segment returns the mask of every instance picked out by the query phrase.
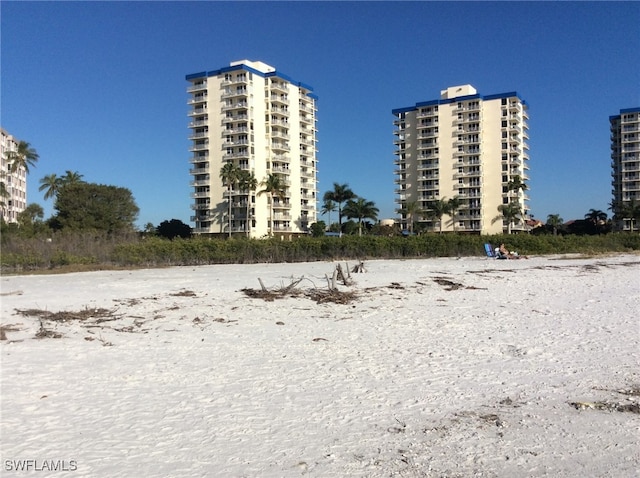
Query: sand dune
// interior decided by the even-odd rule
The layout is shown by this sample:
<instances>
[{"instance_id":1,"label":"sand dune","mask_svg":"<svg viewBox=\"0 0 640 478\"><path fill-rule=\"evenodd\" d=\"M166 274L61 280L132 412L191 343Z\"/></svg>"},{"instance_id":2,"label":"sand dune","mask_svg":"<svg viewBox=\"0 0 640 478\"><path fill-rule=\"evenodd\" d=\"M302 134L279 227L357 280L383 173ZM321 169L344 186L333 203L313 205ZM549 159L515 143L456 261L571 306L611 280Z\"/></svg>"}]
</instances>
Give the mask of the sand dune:
<instances>
[{"instance_id":1,"label":"sand dune","mask_svg":"<svg viewBox=\"0 0 640 478\"><path fill-rule=\"evenodd\" d=\"M365 262L366 272L351 274L351 285L338 285L343 303L319 300L337 263L229 265L51 275L2 277L1 406L2 476L24 476L22 469L59 470L43 476L110 477L287 477L291 476L346 477L420 476L437 477L639 477L640 461L640 255L591 258L534 257L529 260L503 261L474 258ZM250 296L245 289L262 290L258 277L270 291L280 291L302 278L289 294L270 300Z\"/></svg>"}]
</instances>

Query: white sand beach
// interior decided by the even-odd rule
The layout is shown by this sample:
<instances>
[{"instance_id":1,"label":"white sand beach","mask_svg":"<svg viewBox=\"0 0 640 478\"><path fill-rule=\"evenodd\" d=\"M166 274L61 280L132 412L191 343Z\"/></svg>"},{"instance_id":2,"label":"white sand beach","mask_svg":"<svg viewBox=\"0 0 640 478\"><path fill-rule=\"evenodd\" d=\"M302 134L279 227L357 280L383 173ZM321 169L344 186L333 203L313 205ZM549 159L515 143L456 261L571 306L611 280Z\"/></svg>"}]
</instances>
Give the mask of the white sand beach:
<instances>
[{"instance_id":1,"label":"white sand beach","mask_svg":"<svg viewBox=\"0 0 640 478\"><path fill-rule=\"evenodd\" d=\"M202 266L146 270L86 272L57 275L9 276L1 277L1 476L148 477L527 477L640 477L640 255L618 255L587 258L553 256L504 261L476 258L366 261L364 273L351 273L352 284L338 289L353 296L347 303L316 302L310 292L328 290L325 274L331 276L338 262ZM292 295L270 301L247 295L242 288L261 289L259 277L268 289L282 289L304 276Z\"/></svg>"}]
</instances>

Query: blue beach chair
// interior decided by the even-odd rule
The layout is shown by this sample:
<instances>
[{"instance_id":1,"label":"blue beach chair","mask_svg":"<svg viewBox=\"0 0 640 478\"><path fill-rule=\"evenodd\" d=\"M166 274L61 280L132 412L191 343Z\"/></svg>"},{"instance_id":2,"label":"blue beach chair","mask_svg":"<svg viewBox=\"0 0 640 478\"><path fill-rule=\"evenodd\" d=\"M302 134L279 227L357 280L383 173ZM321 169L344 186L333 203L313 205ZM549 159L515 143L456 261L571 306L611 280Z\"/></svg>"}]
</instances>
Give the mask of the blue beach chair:
<instances>
[{"instance_id":1,"label":"blue beach chair","mask_svg":"<svg viewBox=\"0 0 640 478\"><path fill-rule=\"evenodd\" d=\"M485 251L488 258L501 259L507 259L506 255L502 254L490 244L486 243L487 244L484 244Z\"/></svg>"},{"instance_id":2,"label":"blue beach chair","mask_svg":"<svg viewBox=\"0 0 640 478\"><path fill-rule=\"evenodd\" d=\"M484 246L486 254L488 258L495 258L497 257L495 253L495 251L492 245L488 243L485 243Z\"/></svg>"}]
</instances>

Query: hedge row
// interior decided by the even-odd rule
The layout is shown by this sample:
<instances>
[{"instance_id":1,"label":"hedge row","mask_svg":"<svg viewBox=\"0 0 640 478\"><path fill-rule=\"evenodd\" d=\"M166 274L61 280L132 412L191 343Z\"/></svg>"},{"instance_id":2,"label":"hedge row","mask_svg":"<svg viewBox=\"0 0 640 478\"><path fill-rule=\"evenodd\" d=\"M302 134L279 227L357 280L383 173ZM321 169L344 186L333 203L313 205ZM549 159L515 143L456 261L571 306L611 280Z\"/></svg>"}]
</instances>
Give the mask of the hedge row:
<instances>
[{"instance_id":1,"label":"hedge row","mask_svg":"<svg viewBox=\"0 0 640 478\"><path fill-rule=\"evenodd\" d=\"M582 253L589 254L611 252L627 252L640 250L640 234L611 234L604 236L535 236L527 235L493 236L448 235L434 234L414 237L346 236L339 238L319 238L305 237L290 241L233 239L229 240L212 240L200 238L168 241L154 238L132 244L123 244L116 247L113 256L113 262L119 265L132 266L192 265L222 263L291 262L316 261L320 260L367 259L379 258L387 259L431 257L471 256L484 256L484 243L489 242L495 245L504 242L510 250L516 250L521 254L535 255L567 253Z\"/></svg>"},{"instance_id":2,"label":"hedge row","mask_svg":"<svg viewBox=\"0 0 640 478\"><path fill-rule=\"evenodd\" d=\"M504 242L510 250L517 250L520 254L539 255L570 253L593 254L611 252L628 252L640 250L640 234L617 233L598 236L539 236L525 235L475 236L455 234L432 234L408 237L359 236L329 237L303 237L288 241L273 239L264 240L195 238L170 240L154 237L133 240L129 238L121 242L105 236L74 238L54 238L50 241L21 241L2 248L2 272L10 272L78 265L101 267L153 267L233 263L292 262L328 260L352 260L415 258L485 255L483 244L487 242L497 245Z\"/></svg>"}]
</instances>

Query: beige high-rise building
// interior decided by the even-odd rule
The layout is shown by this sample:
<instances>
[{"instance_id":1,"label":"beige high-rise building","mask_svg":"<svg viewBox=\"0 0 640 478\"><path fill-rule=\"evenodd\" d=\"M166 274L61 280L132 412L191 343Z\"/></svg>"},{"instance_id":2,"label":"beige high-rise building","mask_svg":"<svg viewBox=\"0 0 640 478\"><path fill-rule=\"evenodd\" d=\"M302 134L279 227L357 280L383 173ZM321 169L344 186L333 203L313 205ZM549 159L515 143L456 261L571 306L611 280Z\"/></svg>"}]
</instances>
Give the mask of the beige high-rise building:
<instances>
[{"instance_id":1,"label":"beige high-rise building","mask_svg":"<svg viewBox=\"0 0 640 478\"><path fill-rule=\"evenodd\" d=\"M12 172L11 163L7 158L7 153L17 151L19 141L17 140L5 130L0 128L1 142L1 176L0 181L3 183L6 196L0 197L0 213L5 222L9 223L13 223L17 222L17 215L26 209L27 202L27 174L25 168L21 166L16 171Z\"/></svg>"},{"instance_id":2,"label":"beige high-rise building","mask_svg":"<svg viewBox=\"0 0 640 478\"><path fill-rule=\"evenodd\" d=\"M236 235L248 234L252 237L263 237L271 233L286 237L306 233L310 224L316 221L317 181L317 132L316 128L317 100L312 88L281 73L273 67L259 61L240 60L220 69L187 75L190 111L191 165L194 233L220 235L229 233L229 194L231 203L231 232ZM267 193L259 194L264 188L260 183L255 190L243 189L237 184L229 193L220 176L222 167L228 163L253 174L258 183L262 182L270 175L277 175L286 187L283 197L273 197Z\"/></svg>"},{"instance_id":3,"label":"beige high-rise building","mask_svg":"<svg viewBox=\"0 0 640 478\"><path fill-rule=\"evenodd\" d=\"M412 220L426 231L453 231L481 234L495 234L525 230L528 213L528 198L526 190L514 187L520 182L526 185L529 158L528 149L527 103L515 92L482 96L470 84L446 88L442 91L439 99L418 103L413 106L393 110L395 131L396 199L399 210L407 210L407 204L416 203L420 212ZM453 215L442 215L442 221L428 216L434 201L459 199L459 206ZM520 212L514 221L503 220L501 209L509 208ZM401 214L402 227L408 230L411 217L407 214Z\"/></svg>"},{"instance_id":4,"label":"beige high-rise building","mask_svg":"<svg viewBox=\"0 0 640 478\"><path fill-rule=\"evenodd\" d=\"M640 208L640 108L632 108L628 109L622 109L618 115L610 116L612 172L612 192L613 198L612 203L615 222L614 227L619 230L640 230L640 224L630 216L630 207L634 205Z\"/></svg>"}]
</instances>

